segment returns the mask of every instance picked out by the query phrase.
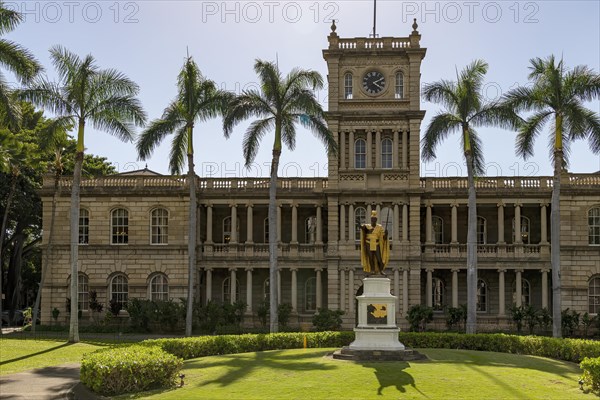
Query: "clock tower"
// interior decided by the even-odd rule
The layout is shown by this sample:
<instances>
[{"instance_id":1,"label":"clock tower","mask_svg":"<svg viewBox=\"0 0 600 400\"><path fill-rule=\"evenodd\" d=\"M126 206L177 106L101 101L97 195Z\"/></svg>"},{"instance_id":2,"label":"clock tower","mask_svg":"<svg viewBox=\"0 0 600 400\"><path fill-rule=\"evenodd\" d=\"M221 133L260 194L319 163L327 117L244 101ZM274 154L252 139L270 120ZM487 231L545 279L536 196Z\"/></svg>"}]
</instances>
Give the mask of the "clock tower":
<instances>
[{"instance_id":1,"label":"clock tower","mask_svg":"<svg viewBox=\"0 0 600 400\"><path fill-rule=\"evenodd\" d=\"M393 274L411 273L411 303L418 300L419 293L420 245L420 209L421 195L419 163L420 126L426 112L420 108L420 67L427 50L419 46L421 37L415 20L412 26L413 30L408 37L342 38L338 36L334 20L328 39L328 48L322 51L328 67L328 102L327 123L338 143L338 153L328 158L328 237L328 286L338 286L343 295L328 298L329 307L351 310L355 289L350 282L355 273L362 274L357 248L360 223L369 222L371 211L377 212L381 223L389 232L392 245L391 259L385 270Z\"/></svg>"}]
</instances>

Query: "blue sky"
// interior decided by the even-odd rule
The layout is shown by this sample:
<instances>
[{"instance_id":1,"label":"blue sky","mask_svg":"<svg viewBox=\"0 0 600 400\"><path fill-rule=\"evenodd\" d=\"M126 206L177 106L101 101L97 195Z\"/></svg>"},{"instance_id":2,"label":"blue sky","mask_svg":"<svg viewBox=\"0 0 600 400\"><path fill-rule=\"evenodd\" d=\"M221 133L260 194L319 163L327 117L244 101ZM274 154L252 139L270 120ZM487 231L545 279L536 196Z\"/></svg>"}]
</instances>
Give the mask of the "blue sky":
<instances>
[{"instance_id":1,"label":"blue sky","mask_svg":"<svg viewBox=\"0 0 600 400\"><path fill-rule=\"evenodd\" d=\"M41 1L4 1L6 7L23 11L27 20L6 36L31 50L45 67L50 80L56 77L47 52L52 45L60 44L81 56L92 53L102 68L117 68L141 86L140 98L151 120L157 118L175 94L175 80L187 52L195 58L204 74L225 89L237 92L257 81L252 67L255 59L277 60L283 73L296 66L317 70L325 77L327 73L321 50L326 48L332 17L337 21L337 33L342 37L366 37L373 29L373 1L156 1ZM600 1L388 1L378 0L377 33L381 36L406 36L410 34L413 18L417 18L422 46L428 49L422 65L422 83L454 78L456 72L475 59L484 59L490 64L485 94L492 99L515 86L526 84L529 61L532 57L562 56L567 66L586 64L597 72L600 68ZM250 171L243 169L242 136L247 125L239 124L228 141L223 138L220 118L195 127L195 165L199 176L268 176L272 135L265 138L255 164ZM495 129L480 129L489 174L507 176L551 175L546 132L538 140L533 158L525 161L514 156L514 132ZM326 176L326 157L321 145L310 132L299 130L296 151L283 150L281 176ZM145 167L137 158L134 145L121 142L108 134L89 129L86 133L86 151L106 157L122 172ZM440 146L436 162L421 164L421 176L447 176L466 175L457 136L451 136ZM600 157L592 154L586 142L579 142L572 146L570 171L585 173L600 171ZM170 142L168 138L147 162L149 168L167 174ZM440 106L423 102L422 106L427 112L422 128L422 132ZM326 107L326 90L316 94ZM600 101L587 106L600 113Z\"/></svg>"}]
</instances>

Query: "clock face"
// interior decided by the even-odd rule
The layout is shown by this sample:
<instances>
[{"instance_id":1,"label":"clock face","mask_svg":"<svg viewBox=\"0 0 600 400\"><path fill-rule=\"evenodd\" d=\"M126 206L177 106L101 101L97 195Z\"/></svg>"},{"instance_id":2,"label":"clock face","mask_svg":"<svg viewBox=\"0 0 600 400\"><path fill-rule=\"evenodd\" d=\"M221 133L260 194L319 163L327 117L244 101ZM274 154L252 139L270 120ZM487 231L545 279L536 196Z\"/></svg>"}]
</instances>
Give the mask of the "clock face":
<instances>
[{"instance_id":1,"label":"clock face","mask_svg":"<svg viewBox=\"0 0 600 400\"><path fill-rule=\"evenodd\" d=\"M363 78L363 89L369 94L374 95L380 93L384 88L386 83L385 78L383 74L377 71L370 71L365 74Z\"/></svg>"}]
</instances>

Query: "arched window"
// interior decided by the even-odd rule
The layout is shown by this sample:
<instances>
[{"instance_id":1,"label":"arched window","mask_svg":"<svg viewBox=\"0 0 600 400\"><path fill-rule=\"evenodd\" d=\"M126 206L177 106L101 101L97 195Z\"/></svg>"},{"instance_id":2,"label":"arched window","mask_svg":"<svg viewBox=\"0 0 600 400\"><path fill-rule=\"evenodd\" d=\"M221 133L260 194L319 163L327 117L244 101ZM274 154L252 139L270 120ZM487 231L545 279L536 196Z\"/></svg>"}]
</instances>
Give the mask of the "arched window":
<instances>
[{"instance_id":1,"label":"arched window","mask_svg":"<svg viewBox=\"0 0 600 400\"><path fill-rule=\"evenodd\" d=\"M522 306L526 306L530 305L531 298L530 293L530 289L531 287L529 281L525 279L521 279L521 304ZM513 284L513 303L516 304L516 280Z\"/></svg>"},{"instance_id":2,"label":"arched window","mask_svg":"<svg viewBox=\"0 0 600 400\"><path fill-rule=\"evenodd\" d=\"M366 215L366 209L362 207L357 207L354 211L354 222L355 236L356 240L360 240L360 226L365 223L367 222Z\"/></svg>"},{"instance_id":3,"label":"arched window","mask_svg":"<svg viewBox=\"0 0 600 400\"><path fill-rule=\"evenodd\" d=\"M128 211L119 207L111 212L111 244L128 244Z\"/></svg>"},{"instance_id":4,"label":"arched window","mask_svg":"<svg viewBox=\"0 0 600 400\"><path fill-rule=\"evenodd\" d=\"M316 290L316 277L311 277L306 280L305 285L305 298L304 311L316 311L316 299L317 295Z\"/></svg>"},{"instance_id":5,"label":"arched window","mask_svg":"<svg viewBox=\"0 0 600 400\"><path fill-rule=\"evenodd\" d=\"M443 310L445 304L444 303L445 290L443 281L441 279L434 277L432 280L432 308L437 311Z\"/></svg>"},{"instance_id":6,"label":"arched window","mask_svg":"<svg viewBox=\"0 0 600 400\"><path fill-rule=\"evenodd\" d=\"M486 244L487 242L487 223L486 219L478 215L477 220L477 244Z\"/></svg>"},{"instance_id":7,"label":"arched window","mask_svg":"<svg viewBox=\"0 0 600 400\"><path fill-rule=\"evenodd\" d=\"M366 168L366 141L363 139L357 139L354 144L355 148L355 168L358 169L362 169Z\"/></svg>"},{"instance_id":8,"label":"arched window","mask_svg":"<svg viewBox=\"0 0 600 400\"><path fill-rule=\"evenodd\" d=\"M402 99L404 96L404 78L402 73L401 72L397 72L395 76L395 98L398 99Z\"/></svg>"},{"instance_id":9,"label":"arched window","mask_svg":"<svg viewBox=\"0 0 600 400\"><path fill-rule=\"evenodd\" d=\"M530 221L529 217L521 216L521 225L520 229L521 239L523 244L530 244ZM512 219L513 240L516 242L515 227L515 218Z\"/></svg>"},{"instance_id":10,"label":"arched window","mask_svg":"<svg viewBox=\"0 0 600 400\"><path fill-rule=\"evenodd\" d=\"M223 243L228 243L231 241L232 227L232 220L230 216L223 218ZM239 240L239 219L236 219L236 236Z\"/></svg>"},{"instance_id":11,"label":"arched window","mask_svg":"<svg viewBox=\"0 0 600 400\"><path fill-rule=\"evenodd\" d=\"M437 216L432 216L432 224L433 240L435 244L443 244L444 242L443 231L443 220L441 217Z\"/></svg>"},{"instance_id":12,"label":"arched window","mask_svg":"<svg viewBox=\"0 0 600 400\"><path fill-rule=\"evenodd\" d=\"M222 295L223 303L227 304L231 303L232 298L231 297L231 280L229 277L224 279L223 284L222 290L223 297ZM236 300L240 300L240 285L239 280L236 279L235 292L235 298Z\"/></svg>"},{"instance_id":13,"label":"arched window","mask_svg":"<svg viewBox=\"0 0 600 400\"><path fill-rule=\"evenodd\" d=\"M384 229L388 231L388 239L393 239L392 234L393 236L394 213L392 208L388 207L383 207L380 211L378 218L378 223L382 225Z\"/></svg>"},{"instance_id":14,"label":"arched window","mask_svg":"<svg viewBox=\"0 0 600 400\"><path fill-rule=\"evenodd\" d=\"M481 279L479 279L477 283L477 311L484 312L488 311L487 310L488 299L487 294L487 284Z\"/></svg>"},{"instance_id":15,"label":"arched window","mask_svg":"<svg viewBox=\"0 0 600 400\"><path fill-rule=\"evenodd\" d=\"M89 280L87 275L83 273L79 273L78 276L77 289L78 287L78 310L89 310Z\"/></svg>"},{"instance_id":16,"label":"arched window","mask_svg":"<svg viewBox=\"0 0 600 400\"><path fill-rule=\"evenodd\" d=\"M78 244L89 244L89 212L87 209L81 208L79 212L79 231Z\"/></svg>"},{"instance_id":17,"label":"arched window","mask_svg":"<svg viewBox=\"0 0 600 400\"><path fill-rule=\"evenodd\" d=\"M151 226L151 244L168 244L168 211L163 208L156 208L151 211L150 228Z\"/></svg>"},{"instance_id":18,"label":"arched window","mask_svg":"<svg viewBox=\"0 0 600 400\"><path fill-rule=\"evenodd\" d=\"M315 243L316 239L317 222L316 217L317 216L311 216L305 219L305 243Z\"/></svg>"},{"instance_id":19,"label":"arched window","mask_svg":"<svg viewBox=\"0 0 600 400\"><path fill-rule=\"evenodd\" d=\"M392 158L393 160L393 149L392 140L388 138L384 138L381 142L381 168L392 168L393 163Z\"/></svg>"},{"instance_id":20,"label":"arched window","mask_svg":"<svg viewBox=\"0 0 600 400\"><path fill-rule=\"evenodd\" d=\"M353 77L351 73L346 73L344 77L344 98L347 99L352 99L353 97Z\"/></svg>"},{"instance_id":21,"label":"arched window","mask_svg":"<svg viewBox=\"0 0 600 400\"><path fill-rule=\"evenodd\" d=\"M264 243L269 243L269 219L267 218L265 218L263 223L264 235Z\"/></svg>"},{"instance_id":22,"label":"arched window","mask_svg":"<svg viewBox=\"0 0 600 400\"><path fill-rule=\"evenodd\" d=\"M168 301L169 298L168 283L167 277L163 274L156 274L151 278L150 283L150 299L154 301Z\"/></svg>"},{"instance_id":23,"label":"arched window","mask_svg":"<svg viewBox=\"0 0 600 400\"><path fill-rule=\"evenodd\" d=\"M589 304L588 309L590 314L598 314L600 310L600 276L595 276L590 279L588 287L588 302Z\"/></svg>"},{"instance_id":24,"label":"arched window","mask_svg":"<svg viewBox=\"0 0 600 400\"><path fill-rule=\"evenodd\" d=\"M118 274L113 276L110 282L109 289L110 287L110 299L115 302L121 304L122 308L126 307L128 300L128 278L122 274Z\"/></svg>"},{"instance_id":25,"label":"arched window","mask_svg":"<svg viewBox=\"0 0 600 400\"><path fill-rule=\"evenodd\" d=\"M589 238L589 245L600 245L600 207L595 207L590 209L588 213Z\"/></svg>"}]
</instances>

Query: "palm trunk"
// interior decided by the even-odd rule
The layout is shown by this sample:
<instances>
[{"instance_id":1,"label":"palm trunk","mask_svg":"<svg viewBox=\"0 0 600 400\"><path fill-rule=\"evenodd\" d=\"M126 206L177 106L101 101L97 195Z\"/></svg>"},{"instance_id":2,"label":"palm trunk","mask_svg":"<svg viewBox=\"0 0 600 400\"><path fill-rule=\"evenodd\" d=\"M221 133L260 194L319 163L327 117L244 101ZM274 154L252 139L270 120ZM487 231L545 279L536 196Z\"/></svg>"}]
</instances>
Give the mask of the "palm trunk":
<instances>
[{"instance_id":1,"label":"palm trunk","mask_svg":"<svg viewBox=\"0 0 600 400\"><path fill-rule=\"evenodd\" d=\"M188 272L188 294L186 316L186 323L185 336L192 336L193 315L194 295L194 283L196 264L196 251L197 207L194 166L193 159L193 154L188 154L188 183L190 192L189 195L190 199L189 212L188 243L188 253L189 257L188 261L189 265Z\"/></svg>"},{"instance_id":2,"label":"palm trunk","mask_svg":"<svg viewBox=\"0 0 600 400\"><path fill-rule=\"evenodd\" d=\"M10 208L14 194L16 190L17 176L13 175L11 186L5 207L0 234L0 315L2 315L3 304L2 297L2 292L3 272L2 268L3 262L2 254L3 248L3 243L5 239L6 229L9 213ZM2 333L0 325L0 336Z\"/></svg>"},{"instance_id":3,"label":"palm trunk","mask_svg":"<svg viewBox=\"0 0 600 400\"><path fill-rule=\"evenodd\" d=\"M269 267L270 311L270 333L274 333L278 332L278 281L277 277L278 267L277 263L278 247L277 216L276 191L277 185L277 173L281 150L274 149L272 160L269 193L269 208L268 212L269 230Z\"/></svg>"},{"instance_id":4,"label":"palm trunk","mask_svg":"<svg viewBox=\"0 0 600 400\"><path fill-rule=\"evenodd\" d=\"M468 222L467 245L467 310L466 333L475 334L477 324L476 320L477 312L476 308L477 298L476 292L477 286L477 228L476 223L477 219L476 202L476 194L474 180L473 157L469 151L466 155L466 160L468 176Z\"/></svg>"},{"instance_id":5,"label":"palm trunk","mask_svg":"<svg viewBox=\"0 0 600 400\"><path fill-rule=\"evenodd\" d=\"M69 342L74 343L79 342L78 320L78 270L79 228L80 189L83 159L83 152L77 152L75 161L71 195L70 218L70 259L71 269L70 292L71 303L70 308L70 319Z\"/></svg>"},{"instance_id":6,"label":"palm trunk","mask_svg":"<svg viewBox=\"0 0 600 400\"><path fill-rule=\"evenodd\" d=\"M36 299L33 311L32 328L32 332L35 333L36 329L36 322L38 317L41 300L41 293L44 286L51 254L55 228L55 218L57 201L60 194L60 188L59 184L60 174L60 170L56 170L54 184L54 190L51 211L50 227L48 241L43 261L41 272L41 277L36 297Z\"/></svg>"},{"instance_id":7,"label":"palm trunk","mask_svg":"<svg viewBox=\"0 0 600 400\"><path fill-rule=\"evenodd\" d=\"M552 277L552 292L553 326L553 337L562 338L561 309L561 292L560 269L560 183L563 155L562 150L556 150L554 154L554 170L553 185L551 203L551 255Z\"/></svg>"}]
</instances>

